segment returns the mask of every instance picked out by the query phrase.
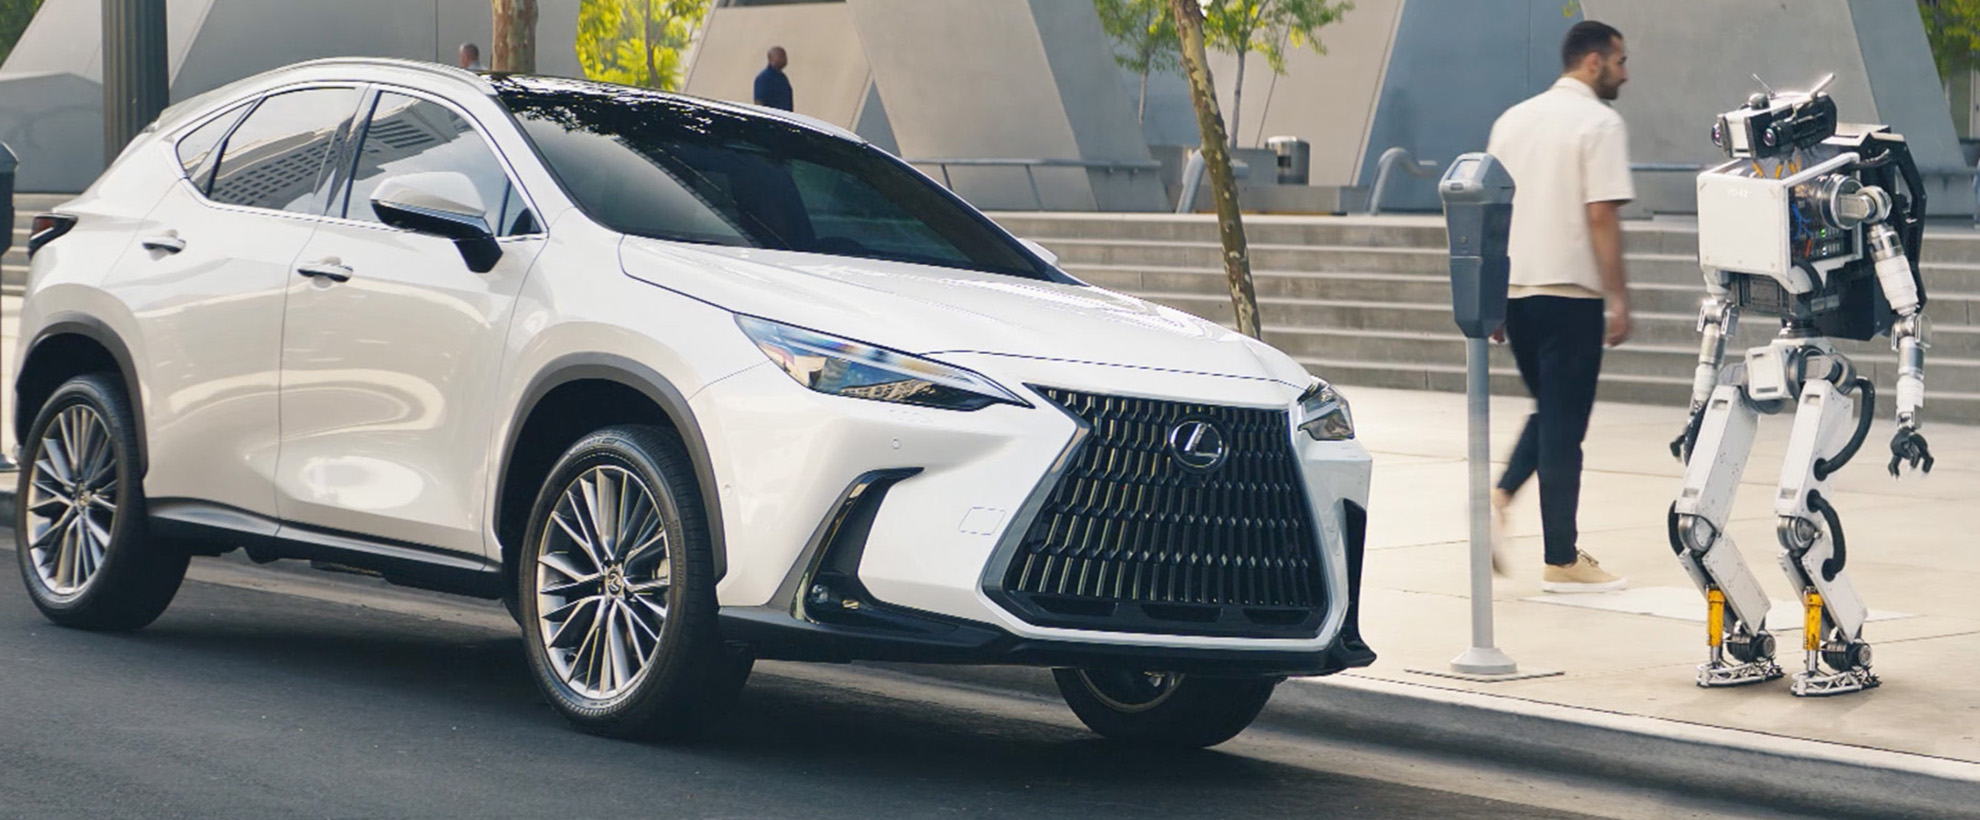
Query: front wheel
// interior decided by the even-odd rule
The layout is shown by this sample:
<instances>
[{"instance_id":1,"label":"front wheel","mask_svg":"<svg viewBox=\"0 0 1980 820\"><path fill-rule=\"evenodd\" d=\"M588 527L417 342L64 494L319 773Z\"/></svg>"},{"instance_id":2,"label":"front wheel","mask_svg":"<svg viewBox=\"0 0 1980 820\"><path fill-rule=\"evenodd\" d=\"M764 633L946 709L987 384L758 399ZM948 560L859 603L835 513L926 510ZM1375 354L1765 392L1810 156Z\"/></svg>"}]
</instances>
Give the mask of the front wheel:
<instances>
[{"instance_id":1,"label":"front wheel","mask_svg":"<svg viewBox=\"0 0 1980 820\"><path fill-rule=\"evenodd\" d=\"M148 535L135 419L120 384L102 374L79 375L62 384L39 410L23 444L22 465L16 497L16 552L30 598L47 619L62 626L105 631L133 630L150 624L167 608L182 583L189 561L187 551Z\"/></svg>"},{"instance_id":2,"label":"front wheel","mask_svg":"<svg viewBox=\"0 0 1980 820\"><path fill-rule=\"evenodd\" d=\"M607 736L646 739L681 737L695 731L739 689L748 672L747 660L726 657L717 633L711 542L690 462L678 438L668 431L641 425L599 430L574 444L553 468L534 508L518 569L517 608L530 668L549 703L579 730Z\"/></svg>"},{"instance_id":3,"label":"front wheel","mask_svg":"<svg viewBox=\"0 0 1980 820\"><path fill-rule=\"evenodd\" d=\"M1205 748L1235 737L1253 722L1270 697L1279 679L1263 677L1203 677L1176 673L1073 669L1054 669L1054 679L1067 704L1088 728L1112 740L1175 748Z\"/></svg>"}]
</instances>

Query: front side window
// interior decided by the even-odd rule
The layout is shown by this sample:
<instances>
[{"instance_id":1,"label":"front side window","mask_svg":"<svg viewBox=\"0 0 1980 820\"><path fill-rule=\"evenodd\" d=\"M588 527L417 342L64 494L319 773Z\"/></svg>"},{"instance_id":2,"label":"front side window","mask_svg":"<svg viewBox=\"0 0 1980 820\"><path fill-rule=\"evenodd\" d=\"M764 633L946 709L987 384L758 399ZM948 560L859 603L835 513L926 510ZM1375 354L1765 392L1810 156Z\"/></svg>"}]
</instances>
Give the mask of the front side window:
<instances>
[{"instance_id":1,"label":"front side window","mask_svg":"<svg viewBox=\"0 0 1980 820\"><path fill-rule=\"evenodd\" d=\"M573 81L503 78L497 81L498 94L564 188L589 216L616 231L659 239L890 260L1046 279L1054 278L1042 264L986 219L899 161L872 147L793 124L634 89Z\"/></svg>"},{"instance_id":2,"label":"front side window","mask_svg":"<svg viewBox=\"0 0 1980 820\"><path fill-rule=\"evenodd\" d=\"M176 147L177 154L186 175L201 192L205 193L210 180L213 160L217 159L217 151L221 142L246 109L244 104L213 118L206 123L188 133L180 139Z\"/></svg>"},{"instance_id":3,"label":"front side window","mask_svg":"<svg viewBox=\"0 0 1980 820\"><path fill-rule=\"evenodd\" d=\"M402 174L443 171L465 174L480 195L489 225L498 237L536 232L535 221L505 170L474 126L448 107L428 100L387 92L379 95L356 160L351 187L342 215L353 220L378 222L369 197L385 179Z\"/></svg>"},{"instance_id":4,"label":"front side window","mask_svg":"<svg viewBox=\"0 0 1980 820\"><path fill-rule=\"evenodd\" d=\"M213 178L209 196L214 202L311 214L322 214L327 194L325 187L326 158L357 107L361 93L355 88L316 88L275 94L263 100L228 138Z\"/></svg>"}]
</instances>

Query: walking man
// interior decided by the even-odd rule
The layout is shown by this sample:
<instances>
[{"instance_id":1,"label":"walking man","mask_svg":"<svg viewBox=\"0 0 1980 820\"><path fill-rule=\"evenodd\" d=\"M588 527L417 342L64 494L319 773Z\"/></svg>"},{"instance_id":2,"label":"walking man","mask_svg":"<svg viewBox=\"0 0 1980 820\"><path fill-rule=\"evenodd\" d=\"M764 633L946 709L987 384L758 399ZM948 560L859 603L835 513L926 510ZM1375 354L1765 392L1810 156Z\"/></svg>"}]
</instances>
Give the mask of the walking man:
<instances>
[{"instance_id":1,"label":"walking man","mask_svg":"<svg viewBox=\"0 0 1980 820\"><path fill-rule=\"evenodd\" d=\"M1492 499L1501 520L1511 499L1537 470L1545 547L1542 589L1553 593L1622 589L1627 580L1607 571L1578 546L1577 518L1584 439L1594 402L1603 347L1619 345L1629 336L1631 324L1618 211L1634 196L1623 120L1609 105L1628 78L1624 38L1614 27L1586 20L1571 27L1562 46L1564 73L1550 89L1509 109L1494 123L1488 149L1515 179L1516 189L1509 240L1510 284L1505 331L1522 379L1536 402Z\"/></svg>"},{"instance_id":2,"label":"walking man","mask_svg":"<svg viewBox=\"0 0 1980 820\"><path fill-rule=\"evenodd\" d=\"M783 70L788 64L787 54L782 46L773 46L768 51L766 68L755 77L753 98L756 105L790 111L794 110L792 86Z\"/></svg>"}]
</instances>

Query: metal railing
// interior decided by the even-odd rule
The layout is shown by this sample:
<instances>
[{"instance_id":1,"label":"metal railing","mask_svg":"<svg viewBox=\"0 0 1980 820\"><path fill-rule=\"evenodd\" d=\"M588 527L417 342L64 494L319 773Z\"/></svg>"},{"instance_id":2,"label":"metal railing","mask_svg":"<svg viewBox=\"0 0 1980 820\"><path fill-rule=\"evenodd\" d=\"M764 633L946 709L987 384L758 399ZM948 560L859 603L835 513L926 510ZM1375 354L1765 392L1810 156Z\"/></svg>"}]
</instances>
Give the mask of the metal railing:
<instances>
[{"instance_id":1,"label":"metal railing","mask_svg":"<svg viewBox=\"0 0 1980 820\"><path fill-rule=\"evenodd\" d=\"M953 191L950 167L1023 167L1037 210L1045 210L1034 171L1038 168L1074 168L1103 171L1107 173L1126 172L1131 178L1138 173L1159 171L1163 165L1156 161L1097 160L1053 158L903 158L906 163L918 166L938 166L943 186Z\"/></svg>"},{"instance_id":2,"label":"metal railing","mask_svg":"<svg viewBox=\"0 0 1980 820\"><path fill-rule=\"evenodd\" d=\"M1393 168L1401 167L1412 176L1426 178L1435 176L1441 170L1438 162L1428 160L1416 161L1407 149L1398 146L1386 150L1378 161L1378 171L1374 187L1371 191L1367 208L1368 214L1380 214L1382 207L1382 202ZM1697 173L1712 166L1695 163L1646 162L1630 164L1630 171L1637 173Z\"/></svg>"},{"instance_id":3,"label":"metal railing","mask_svg":"<svg viewBox=\"0 0 1980 820\"><path fill-rule=\"evenodd\" d=\"M1383 196L1393 169L1400 165L1409 175L1421 178L1435 177L1441 171L1441 164L1429 160L1417 161L1406 148L1395 146L1386 150L1378 160L1378 171L1374 187L1370 193L1367 214L1377 214L1381 212Z\"/></svg>"}]
</instances>

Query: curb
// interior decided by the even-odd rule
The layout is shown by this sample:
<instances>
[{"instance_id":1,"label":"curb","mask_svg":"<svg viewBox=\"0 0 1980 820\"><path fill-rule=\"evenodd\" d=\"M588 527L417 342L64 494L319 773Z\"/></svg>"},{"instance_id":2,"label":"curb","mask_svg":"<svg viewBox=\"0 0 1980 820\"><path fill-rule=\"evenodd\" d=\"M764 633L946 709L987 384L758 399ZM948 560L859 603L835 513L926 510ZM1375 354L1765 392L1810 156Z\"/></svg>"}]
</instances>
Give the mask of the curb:
<instances>
[{"instance_id":1,"label":"curb","mask_svg":"<svg viewBox=\"0 0 1980 820\"><path fill-rule=\"evenodd\" d=\"M1850 816L1928 820L1980 817L1980 763L1788 737L1429 686L1352 676L1334 676L1281 687L1268 708L1274 722L1317 736L1335 737L1491 759L1825 817Z\"/></svg>"},{"instance_id":2,"label":"curb","mask_svg":"<svg viewBox=\"0 0 1980 820\"><path fill-rule=\"evenodd\" d=\"M1506 763L1524 768L1565 773L1715 800L1813 816L1942 820L1980 817L1980 763L1795 738L1422 685L1348 675L1292 680L1278 689L1257 725L1297 735ZM1059 696L1047 672L1018 668L871 664L910 675L1057 700Z\"/></svg>"}]
</instances>

